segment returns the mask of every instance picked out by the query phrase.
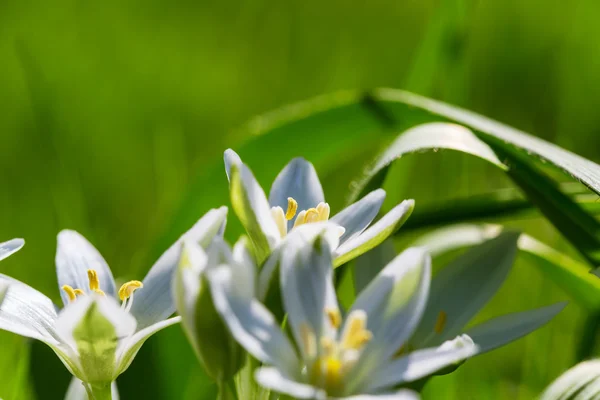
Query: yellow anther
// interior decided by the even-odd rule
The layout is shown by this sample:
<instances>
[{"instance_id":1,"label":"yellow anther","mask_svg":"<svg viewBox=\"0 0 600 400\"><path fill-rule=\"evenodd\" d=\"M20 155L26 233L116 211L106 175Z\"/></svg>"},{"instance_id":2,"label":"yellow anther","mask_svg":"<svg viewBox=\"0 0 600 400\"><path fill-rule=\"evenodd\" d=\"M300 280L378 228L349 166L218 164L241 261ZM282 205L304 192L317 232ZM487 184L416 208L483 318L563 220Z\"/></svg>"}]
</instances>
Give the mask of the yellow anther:
<instances>
[{"instance_id":1,"label":"yellow anther","mask_svg":"<svg viewBox=\"0 0 600 400\"><path fill-rule=\"evenodd\" d=\"M105 293L101 290L99 286L100 286L99 280L97 272L93 269L90 269L86 272L88 273L89 285L90 290L94 291L95 292L100 295L105 296Z\"/></svg>"},{"instance_id":2,"label":"yellow anther","mask_svg":"<svg viewBox=\"0 0 600 400\"><path fill-rule=\"evenodd\" d=\"M447 319L447 315L444 311L440 311L437 318L434 328L435 333L440 334L443 330L446 324Z\"/></svg>"},{"instance_id":3,"label":"yellow anther","mask_svg":"<svg viewBox=\"0 0 600 400\"><path fill-rule=\"evenodd\" d=\"M296 214L298 206L298 203L292 197L288 197L288 204L287 209L285 215L286 220L291 220Z\"/></svg>"},{"instance_id":4,"label":"yellow anther","mask_svg":"<svg viewBox=\"0 0 600 400\"><path fill-rule=\"evenodd\" d=\"M74 289L74 294L78 296L83 295L85 295L85 292L81 289Z\"/></svg>"},{"instance_id":5,"label":"yellow anther","mask_svg":"<svg viewBox=\"0 0 600 400\"><path fill-rule=\"evenodd\" d=\"M318 212L318 220L321 221L326 221L329 219L330 211L330 206L326 203L322 202L317 205L316 209Z\"/></svg>"},{"instance_id":6,"label":"yellow anther","mask_svg":"<svg viewBox=\"0 0 600 400\"><path fill-rule=\"evenodd\" d=\"M328 318L332 326L336 329L340 327L342 320L341 314L339 310L336 308L327 308L325 311Z\"/></svg>"},{"instance_id":7,"label":"yellow anther","mask_svg":"<svg viewBox=\"0 0 600 400\"><path fill-rule=\"evenodd\" d=\"M349 349L360 350L372 337L372 333L366 329L367 316L364 311L358 310L351 313L348 318L347 326L344 332L341 345L345 349Z\"/></svg>"},{"instance_id":8,"label":"yellow anther","mask_svg":"<svg viewBox=\"0 0 600 400\"><path fill-rule=\"evenodd\" d=\"M301 342L304 348L304 353L310 356L316 355L317 351L317 347L316 338L314 333L310 327L304 323L300 325Z\"/></svg>"},{"instance_id":9,"label":"yellow anther","mask_svg":"<svg viewBox=\"0 0 600 400\"><path fill-rule=\"evenodd\" d=\"M304 224L305 222L306 211L304 210L303 210L299 212L295 220L294 224L294 228Z\"/></svg>"},{"instance_id":10,"label":"yellow anther","mask_svg":"<svg viewBox=\"0 0 600 400\"><path fill-rule=\"evenodd\" d=\"M278 229L282 238L286 236L287 234L287 223L286 218L283 211L281 207L277 206L272 208L271 209L271 213Z\"/></svg>"},{"instance_id":11,"label":"yellow anther","mask_svg":"<svg viewBox=\"0 0 600 400\"><path fill-rule=\"evenodd\" d=\"M307 210L306 209L306 213L304 217L304 223L308 223L317 222L319 219L319 211L315 208L311 208Z\"/></svg>"},{"instance_id":12,"label":"yellow anther","mask_svg":"<svg viewBox=\"0 0 600 400\"><path fill-rule=\"evenodd\" d=\"M138 289L143 288L143 283L139 281L135 280L133 280L123 284L120 288L118 292L119 298L123 301L130 297L133 293L134 291Z\"/></svg>"},{"instance_id":13,"label":"yellow anther","mask_svg":"<svg viewBox=\"0 0 600 400\"><path fill-rule=\"evenodd\" d=\"M94 291L99 290L99 282L98 275L96 271L90 268L87 272L89 281L89 288Z\"/></svg>"},{"instance_id":14,"label":"yellow anther","mask_svg":"<svg viewBox=\"0 0 600 400\"><path fill-rule=\"evenodd\" d=\"M76 294L75 289L68 285L64 285L61 287L64 292L68 295L70 303L71 302L75 300L76 300Z\"/></svg>"}]
</instances>

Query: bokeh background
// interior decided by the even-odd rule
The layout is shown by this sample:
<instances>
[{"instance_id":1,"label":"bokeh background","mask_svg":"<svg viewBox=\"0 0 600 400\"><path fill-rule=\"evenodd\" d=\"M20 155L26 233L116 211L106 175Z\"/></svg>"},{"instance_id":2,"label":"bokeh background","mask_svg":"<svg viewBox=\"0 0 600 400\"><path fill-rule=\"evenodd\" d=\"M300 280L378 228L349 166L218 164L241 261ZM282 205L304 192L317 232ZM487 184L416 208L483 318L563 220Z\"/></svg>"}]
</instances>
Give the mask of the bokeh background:
<instances>
[{"instance_id":1,"label":"bokeh background","mask_svg":"<svg viewBox=\"0 0 600 400\"><path fill-rule=\"evenodd\" d=\"M314 155L330 138L324 134L320 142L305 144L301 132L293 132L283 144L243 147L255 140L256 130L246 123L253 117L291 103L342 89L401 88L466 107L544 138L600 162L600 23L600 3L593 0L568 2L541 0L404 0L276 2L264 0L146 1L6 0L0 1L0 203L2 211L0 238L25 237L28 244L20 253L2 262L2 272L29 283L59 302L54 266L55 236L64 227L79 230L97 246L119 277L139 279L167 246L209 208L228 203L227 184L220 160L224 149L232 146L261 165L252 165L266 188L288 157L302 155L297 149L311 147ZM425 399L530 399L576 360L586 313L574 304L543 329L507 347L467 362L457 373L432 380L424 390ZM208 383L177 326L152 337L119 382L123 399L213 399L215 389ZM445 153L408 156L390 198L415 197L418 205L440 203L447 198L510 185L499 173L461 155ZM61 399L70 376L47 347L4 332L0 333L0 397L6 399ZM480 318L544 305L567 297L533 266L520 260L505 285ZM384 144L376 134L351 152L321 155L314 162L324 181L327 198L335 210L343 206L349 183ZM540 218L531 215L503 221L568 251L558 232ZM239 225L232 221L228 235L239 233Z\"/></svg>"}]
</instances>

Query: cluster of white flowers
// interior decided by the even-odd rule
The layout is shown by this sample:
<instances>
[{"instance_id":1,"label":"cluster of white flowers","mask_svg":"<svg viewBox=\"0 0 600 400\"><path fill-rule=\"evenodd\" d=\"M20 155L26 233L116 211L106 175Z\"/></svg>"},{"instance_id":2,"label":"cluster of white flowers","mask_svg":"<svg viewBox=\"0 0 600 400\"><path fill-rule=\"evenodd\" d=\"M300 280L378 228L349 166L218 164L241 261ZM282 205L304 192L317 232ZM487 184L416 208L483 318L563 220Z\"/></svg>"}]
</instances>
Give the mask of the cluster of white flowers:
<instances>
[{"instance_id":1,"label":"cluster of white flowers","mask_svg":"<svg viewBox=\"0 0 600 400\"><path fill-rule=\"evenodd\" d=\"M368 265L379 272L357 295L353 305L345 310L338 301L333 276L336 268L361 255L377 254L379 246L405 222L415 205L411 199L401 203L373 223L383 204L385 192L379 188L330 218L330 208L313 165L301 158L292 160L274 180L268 199L251 171L231 149L225 152L226 173L229 179L232 207L247 233L231 248L223 238L228 209L223 207L209 211L156 261L142 281L128 281L117 288L111 270L98 251L76 231L62 231L58 236L56 271L64 307L60 311L47 296L21 282L0 274L0 328L44 342L51 347L74 377L67 399L86 398L100 400L117 398L115 379L128 368L143 343L153 334L180 321L196 354L208 373L232 399L255 398L235 385L227 385L242 368L252 368L256 383L276 397L304 399L416 399L418 388L432 375L449 372L472 356L499 347L530 332L547 322L564 307L564 303L494 319L464 332L464 328L500 287L514 261L518 233L507 232L469 251L432 278L431 259L424 248L412 247L391 258L385 265ZM0 260L22 248L24 240L14 239L0 245Z\"/></svg>"}]
</instances>

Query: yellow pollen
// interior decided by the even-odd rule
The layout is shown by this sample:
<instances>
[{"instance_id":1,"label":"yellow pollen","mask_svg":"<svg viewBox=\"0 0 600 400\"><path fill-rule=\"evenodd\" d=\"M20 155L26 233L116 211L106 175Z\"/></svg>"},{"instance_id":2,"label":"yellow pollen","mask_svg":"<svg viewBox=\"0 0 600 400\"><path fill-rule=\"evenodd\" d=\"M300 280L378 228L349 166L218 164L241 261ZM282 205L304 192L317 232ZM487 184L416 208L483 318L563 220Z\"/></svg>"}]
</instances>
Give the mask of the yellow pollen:
<instances>
[{"instance_id":1,"label":"yellow pollen","mask_svg":"<svg viewBox=\"0 0 600 400\"><path fill-rule=\"evenodd\" d=\"M347 324L348 325L343 335L341 347L345 349L351 349L360 350L366 343L370 341L372 337L372 333L366 329L366 315L364 312L356 311L350 314Z\"/></svg>"},{"instance_id":2,"label":"yellow pollen","mask_svg":"<svg viewBox=\"0 0 600 400\"><path fill-rule=\"evenodd\" d=\"M320 341L321 347L325 356L327 357L331 357L334 353L336 349L336 344L333 339L329 337L323 336Z\"/></svg>"},{"instance_id":3,"label":"yellow pollen","mask_svg":"<svg viewBox=\"0 0 600 400\"><path fill-rule=\"evenodd\" d=\"M304 348L305 354L312 356L316 355L317 351L317 346L315 334L309 326L303 323L300 326L301 341Z\"/></svg>"},{"instance_id":4,"label":"yellow pollen","mask_svg":"<svg viewBox=\"0 0 600 400\"><path fill-rule=\"evenodd\" d=\"M75 300L76 300L76 293L74 289L70 286L68 285L64 285L61 287L64 292L68 295L70 303L71 302Z\"/></svg>"},{"instance_id":5,"label":"yellow pollen","mask_svg":"<svg viewBox=\"0 0 600 400\"><path fill-rule=\"evenodd\" d=\"M326 203L322 202L317 205L316 209L318 213L318 220L321 221L326 221L329 219L330 211L330 206Z\"/></svg>"},{"instance_id":6,"label":"yellow pollen","mask_svg":"<svg viewBox=\"0 0 600 400\"><path fill-rule=\"evenodd\" d=\"M307 210L304 219L304 223L308 223L317 222L319 219L319 211L315 208L311 208Z\"/></svg>"},{"instance_id":7,"label":"yellow pollen","mask_svg":"<svg viewBox=\"0 0 600 400\"><path fill-rule=\"evenodd\" d=\"M118 292L120 300L123 301L130 297L132 295L134 291L138 289L143 288L143 283L139 281L136 280L132 280L123 284L120 288Z\"/></svg>"},{"instance_id":8,"label":"yellow pollen","mask_svg":"<svg viewBox=\"0 0 600 400\"><path fill-rule=\"evenodd\" d=\"M291 220L296 214L298 206L298 203L292 197L288 197L288 204L287 209L285 215L286 220Z\"/></svg>"},{"instance_id":9,"label":"yellow pollen","mask_svg":"<svg viewBox=\"0 0 600 400\"><path fill-rule=\"evenodd\" d=\"M78 296L83 295L85 295L85 292L81 289L74 289L74 294Z\"/></svg>"},{"instance_id":10,"label":"yellow pollen","mask_svg":"<svg viewBox=\"0 0 600 400\"><path fill-rule=\"evenodd\" d=\"M106 294L100 289L99 284L99 280L97 272L93 269L90 269L86 272L88 273L89 285L90 290L91 290L103 296Z\"/></svg>"},{"instance_id":11,"label":"yellow pollen","mask_svg":"<svg viewBox=\"0 0 600 400\"><path fill-rule=\"evenodd\" d=\"M440 334L443 330L446 324L447 316L447 315L444 311L440 311L437 318L434 328L435 333Z\"/></svg>"},{"instance_id":12,"label":"yellow pollen","mask_svg":"<svg viewBox=\"0 0 600 400\"><path fill-rule=\"evenodd\" d=\"M327 308L325 311L328 318L332 326L336 329L340 327L342 320L342 318L339 310L335 308Z\"/></svg>"}]
</instances>

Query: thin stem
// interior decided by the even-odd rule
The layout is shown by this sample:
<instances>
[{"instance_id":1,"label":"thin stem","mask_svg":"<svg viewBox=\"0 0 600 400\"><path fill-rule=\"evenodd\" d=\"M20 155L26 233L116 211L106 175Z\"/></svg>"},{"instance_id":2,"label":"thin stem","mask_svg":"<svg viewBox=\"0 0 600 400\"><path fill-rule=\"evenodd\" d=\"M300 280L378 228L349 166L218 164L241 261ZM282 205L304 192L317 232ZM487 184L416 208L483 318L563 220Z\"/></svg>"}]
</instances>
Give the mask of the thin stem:
<instances>
[{"instance_id":1,"label":"thin stem","mask_svg":"<svg viewBox=\"0 0 600 400\"><path fill-rule=\"evenodd\" d=\"M89 400L112 400L112 392L111 383L107 383L109 384L91 385L87 387Z\"/></svg>"},{"instance_id":2,"label":"thin stem","mask_svg":"<svg viewBox=\"0 0 600 400\"><path fill-rule=\"evenodd\" d=\"M237 392L234 380L233 378L226 381L220 381L218 384L218 400L238 400Z\"/></svg>"}]
</instances>

